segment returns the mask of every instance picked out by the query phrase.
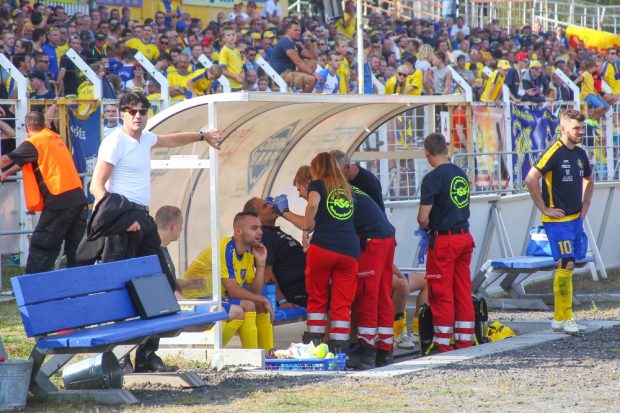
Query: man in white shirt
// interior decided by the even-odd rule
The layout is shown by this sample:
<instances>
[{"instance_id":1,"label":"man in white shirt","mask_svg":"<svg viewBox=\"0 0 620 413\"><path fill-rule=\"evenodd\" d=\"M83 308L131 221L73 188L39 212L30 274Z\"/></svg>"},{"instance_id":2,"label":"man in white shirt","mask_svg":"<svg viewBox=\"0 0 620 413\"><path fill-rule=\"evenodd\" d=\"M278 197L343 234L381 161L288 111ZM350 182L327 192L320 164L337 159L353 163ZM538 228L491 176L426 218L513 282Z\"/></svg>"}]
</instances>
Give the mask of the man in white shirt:
<instances>
[{"instance_id":1,"label":"man in white shirt","mask_svg":"<svg viewBox=\"0 0 620 413\"><path fill-rule=\"evenodd\" d=\"M327 69L323 69L318 72L318 75L320 79L316 84L315 89L316 93L323 94L338 94L339 88L339 77L337 73L342 61L342 56L332 51L329 55L329 65Z\"/></svg>"},{"instance_id":2,"label":"man in white shirt","mask_svg":"<svg viewBox=\"0 0 620 413\"><path fill-rule=\"evenodd\" d=\"M103 137L106 137L119 126L118 119L119 114L118 113L118 109L117 105L113 104L108 104L105 108L105 118L103 126Z\"/></svg>"},{"instance_id":3,"label":"man in white shirt","mask_svg":"<svg viewBox=\"0 0 620 413\"><path fill-rule=\"evenodd\" d=\"M262 16L267 18L270 23L278 24L282 14L282 9L280 4L278 0L268 0L265 4L263 11L261 14Z\"/></svg>"},{"instance_id":4,"label":"man in white shirt","mask_svg":"<svg viewBox=\"0 0 620 413\"><path fill-rule=\"evenodd\" d=\"M456 20L456 24L452 25L451 29L450 30L450 35L451 39L455 39L457 34L459 31L464 33L465 37L469 36L470 34L470 27L466 25L465 24L463 17L459 16Z\"/></svg>"},{"instance_id":5,"label":"man in white shirt","mask_svg":"<svg viewBox=\"0 0 620 413\"><path fill-rule=\"evenodd\" d=\"M144 95L134 92L123 95L119 101L120 115L123 124L104 138L99 148L98 158L93 174L90 186L91 193L95 198L96 203L100 202L110 193L120 194L133 204L136 220L126 229L125 233L105 237L102 262L116 261L139 256L154 255L160 256L160 261L166 263L160 248L161 242L154 219L149 214L148 207L151 195L150 176L151 147L174 147L205 140L213 147L219 148L221 140L220 133L217 129L195 132L181 132L164 135L157 135L151 132L144 131L150 104ZM135 372L165 371L169 369L155 353L158 346L158 339L150 340L137 348Z\"/></svg>"}]
</instances>

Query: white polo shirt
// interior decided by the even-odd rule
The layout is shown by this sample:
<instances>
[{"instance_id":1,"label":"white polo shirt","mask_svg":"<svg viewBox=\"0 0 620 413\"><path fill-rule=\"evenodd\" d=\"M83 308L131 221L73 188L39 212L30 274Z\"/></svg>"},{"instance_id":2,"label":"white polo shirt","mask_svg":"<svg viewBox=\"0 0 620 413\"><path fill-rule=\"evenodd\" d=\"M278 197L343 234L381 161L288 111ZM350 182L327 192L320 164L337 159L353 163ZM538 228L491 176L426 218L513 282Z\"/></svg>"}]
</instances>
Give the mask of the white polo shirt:
<instances>
[{"instance_id":1,"label":"white polo shirt","mask_svg":"<svg viewBox=\"0 0 620 413\"><path fill-rule=\"evenodd\" d=\"M128 136L120 126L103 139L99 148L98 160L106 162L114 166L111 176L105 184L107 192L121 194L131 201L141 205L148 206L150 202L151 192L150 174L151 148L157 143L157 135L151 132L143 132L140 141Z\"/></svg>"}]
</instances>

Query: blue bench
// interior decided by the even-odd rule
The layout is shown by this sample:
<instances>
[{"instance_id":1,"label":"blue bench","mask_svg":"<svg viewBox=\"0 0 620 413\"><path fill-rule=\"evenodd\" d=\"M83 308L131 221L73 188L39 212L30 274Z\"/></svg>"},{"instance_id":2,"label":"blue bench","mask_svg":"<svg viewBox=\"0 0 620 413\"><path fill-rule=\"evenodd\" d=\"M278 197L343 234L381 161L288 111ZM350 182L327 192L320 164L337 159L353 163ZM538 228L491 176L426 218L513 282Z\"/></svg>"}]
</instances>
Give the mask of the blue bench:
<instances>
[{"instance_id":1,"label":"blue bench","mask_svg":"<svg viewBox=\"0 0 620 413\"><path fill-rule=\"evenodd\" d=\"M127 390L69 391L60 392L48 377L58 371L77 354L102 352L123 349L121 353L114 351L115 355L119 358L127 354L136 346L151 338L176 336L181 332L199 326L202 331L218 321L228 319L224 311L212 312L208 311L200 313L185 311L152 319L140 319L126 287L128 281L141 276L163 274L156 255L115 262L15 277L11 280L26 334L36 340L31 356L34 362L30 391L37 397L54 397L63 399L86 396L102 403L134 403L138 400ZM54 356L45 363L47 355ZM62 334L54 332L71 330Z\"/></svg>"},{"instance_id":2,"label":"blue bench","mask_svg":"<svg viewBox=\"0 0 620 413\"><path fill-rule=\"evenodd\" d=\"M522 300L521 303L515 301L502 300L502 304L511 303L515 305L520 304L522 306L512 308L548 309L547 304L553 303L553 295L549 294L530 294L525 291L523 284L524 281L533 274L540 271L551 271L555 269L557 265L556 261L552 257L538 256L518 256L504 258L492 259L486 262L480 270L472 282L472 290L474 294L480 294L488 296L482 287L482 285L486 280L487 286L501 279L499 285L503 290L509 294L512 299ZM576 260L575 267L580 268L594 261L594 257L588 256L583 259ZM525 300L531 300L528 304Z\"/></svg>"},{"instance_id":3,"label":"blue bench","mask_svg":"<svg viewBox=\"0 0 620 413\"><path fill-rule=\"evenodd\" d=\"M275 309L275 316L274 325L283 324L301 321L304 321L307 313L306 308L302 307L295 307L293 308L288 308L284 309L280 308ZM208 312L210 307L206 305L199 304L194 306L193 311L197 313L201 313ZM184 308L187 308L191 306L190 302L184 302Z\"/></svg>"}]
</instances>

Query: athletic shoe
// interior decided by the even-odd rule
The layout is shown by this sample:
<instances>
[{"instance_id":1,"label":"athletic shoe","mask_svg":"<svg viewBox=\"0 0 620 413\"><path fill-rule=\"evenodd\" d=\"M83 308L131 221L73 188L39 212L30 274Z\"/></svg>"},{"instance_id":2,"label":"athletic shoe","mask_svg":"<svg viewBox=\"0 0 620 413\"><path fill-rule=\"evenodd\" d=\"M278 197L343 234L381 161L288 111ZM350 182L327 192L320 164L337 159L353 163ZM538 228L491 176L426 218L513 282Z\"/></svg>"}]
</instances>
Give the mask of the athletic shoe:
<instances>
[{"instance_id":1,"label":"athletic shoe","mask_svg":"<svg viewBox=\"0 0 620 413\"><path fill-rule=\"evenodd\" d=\"M563 331L568 334L578 334L580 330L576 323L574 319L568 319L564 324Z\"/></svg>"},{"instance_id":2,"label":"athletic shoe","mask_svg":"<svg viewBox=\"0 0 620 413\"><path fill-rule=\"evenodd\" d=\"M392 363L393 360L393 356L392 351L388 351L380 349L377 349L375 362L375 366L378 367L383 367Z\"/></svg>"},{"instance_id":3,"label":"athletic shoe","mask_svg":"<svg viewBox=\"0 0 620 413\"><path fill-rule=\"evenodd\" d=\"M587 330L588 327L584 325L578 324L578 323L573 317L572 321L574 321L577 326L577 327L579 330L579 332L583 332Z\"/></svg>"},{"instance_id":4,"label":"athletic shoe","mask_svg":"<svg viewBox=\"0 0 620 413\"><path fill-rule=\"evenodd\" d=\"M395 344L397 348L405 350L412 350L416 346L408 332L404 331L400 334L400 335L395 338Z\"/></svg>"},{"instance_id":5,"label":"athletic shoe","mask_svg":"<svg viewBox=\"0 0 620 413\"><path fill-rule=\"evenodd\" d=\"M555 331L563 331L565 323L565 321L558 321L554 319L551 323L551 328Z\"/></svg>"}]
</instances>

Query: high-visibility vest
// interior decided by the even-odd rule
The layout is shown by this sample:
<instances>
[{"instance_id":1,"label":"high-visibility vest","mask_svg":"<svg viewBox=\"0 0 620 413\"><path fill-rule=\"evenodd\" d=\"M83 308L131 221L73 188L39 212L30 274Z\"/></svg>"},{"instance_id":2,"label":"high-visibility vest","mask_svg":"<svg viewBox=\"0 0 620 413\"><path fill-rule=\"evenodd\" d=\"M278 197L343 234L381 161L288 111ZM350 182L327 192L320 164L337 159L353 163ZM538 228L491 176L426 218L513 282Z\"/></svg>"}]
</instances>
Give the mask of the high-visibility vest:
<instances>
[{"instance_id":1,"label":"high-visibility vest","mask_svg":"<svg viewBox=\"0 0 620 413\"><path fill-rule=\"evenodd\" d=\"M30 142L37 150L38 156L36 163L27 163L22 166L25 198L27 209L31 211L41 211L44 207L43 193L35 171L38 170L46 191L53 195L58 195L77 188L82 188L82 183L75 166L71 154L62 139L54 132L46 128L40 132L29 137L26 141Z\"/></svg>"}]
</instances>

